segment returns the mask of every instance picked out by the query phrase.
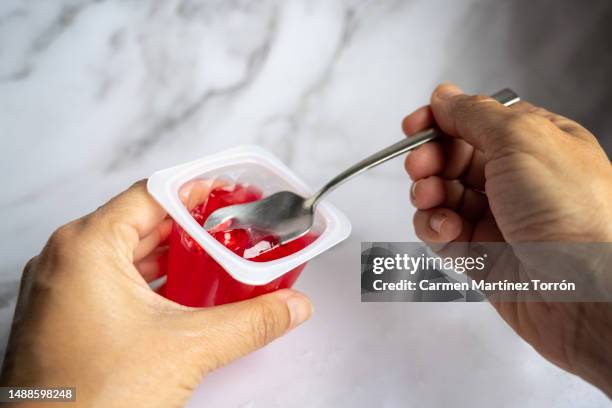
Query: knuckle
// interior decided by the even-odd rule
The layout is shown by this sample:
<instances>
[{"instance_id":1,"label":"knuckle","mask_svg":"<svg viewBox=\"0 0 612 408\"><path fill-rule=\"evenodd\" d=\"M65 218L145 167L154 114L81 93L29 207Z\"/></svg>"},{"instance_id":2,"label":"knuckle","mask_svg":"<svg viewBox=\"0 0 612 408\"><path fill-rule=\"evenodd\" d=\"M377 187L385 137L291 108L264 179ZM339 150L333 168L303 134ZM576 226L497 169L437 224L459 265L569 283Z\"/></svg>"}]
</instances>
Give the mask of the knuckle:
<instances>
[{"instance_id":1,"label":"knuckle","mask_svg":"<svg viewBox=\"0 0 612 408\"><path fill-rule=\"evenodd\" d=\"M83 240L79 236L81 228L81 224L79 220L73 221L56 229L51 235L43 251L44 258L47 259L51 255L53 259L60 260L69 258L81 245Z\"/></svg>"},{"instance_id":2,"label":"knuckle","mask_svg":"<svg viewBox=\"0 0 612 408\"><path fill-rule=\"evenodd\" d=\"M260 347L270 342L276 338L281 329L282 322L272 306L266 302L257 302L253 304L250 322L255 346Z\"/></svg>"},{"instance_id":3,"label":"knuckle","mask_svg":"<svg viewBox=\"0 0 612 408\"><path fill-rule=\"evenodd\" d=\"M144 188L146 189L147 179L145 178L143 179L141 179L135 182L130 186L129 190L132 190Z\"/></svg>"},{"instance_id":4,"label":"knuckle","mask_svg":"<svg viewBox=\"0 0 612 408\"><path fill-rule=\"evenodd\" d=\"M36 264L39 257L40 256L34 256L28 261L24 267L22 275L22 281L27 281L31 279L35 274L36 269Z\"/></svg>"},{"instance_id":5,"label":"knuckle","mask_svg":"<svg viewBox=\"0 0 612 408\"><path fill-rule=\"evenodd\" d=\"M509 117L506 121L505 125L501 128L507 135L512 136L520 136L524 134L528 129L527 125L523 117L523 114L517 114Z\"/></svg>"},{"instance_id":6,"label":"knuckle","mask_svg":"<svg viewBox=\"0 0 612 408\"><path fill-rule=\"evenodd\" d=\"M120 229L126 225L121 220L121 211L120 207L112 211L105 207L103 207L86 217L83 224L83 232L92 237L108 234L112 236L117 233L121 232Z\"/></svg>"},{"instance_id":7,"label":"knuckle","mask_svg":"<svg viewBox=\"0 0 612 408\"><path fill-rule=\"evenodd\" d=\"M59 247L65 246L74 239L75 232L75 227L70 223L65 225L61 226L54 231L51 235L48 242L49 246L54 248Z\"/></svg>"},{"instance_id":8,"label":"knuckle","mask_svg":"<svg viewBox=\"0 0 612 408\"><path fill-rule=\"evenodd\" d=\"M549 111L543 108L535 106L528 112L534 115L540 116L542 116L540 117L551 118L555 116Z\"/></svg>"},{"instance_id":9,"label":"knuckle","mask_svg":"<svg viewBox=\"0 0 612 408\"><path fill-rule=\"evenodd\" d=\"M525 129L525 123L522 114L517 114L510 116L506 121L506 128L509 133L522 133Z\"/></svg>"},{"instance_id":10,"label":"knuckle","mask_svg":"<svg viewBox=\"0 0 612 408\"><path fill-rule=\"evenodd\" d=\"M38 258L38 256L34 256L28 261L24 267L24 274L30 274L35 267L35 264Z\"/></svg>"},{"instance_id":11,"label":"knuckle","mask_svg":"<svg viewBox=\"0 0 612 408\"><path fill-rule=\"evenodd\" d=\"M517 113L508 118L507 123L507 127L512 133L522 134L526 132L532 131L536 128L541 127L548 120L536 114L530 113Z\"/></svg>"}]
</instances>

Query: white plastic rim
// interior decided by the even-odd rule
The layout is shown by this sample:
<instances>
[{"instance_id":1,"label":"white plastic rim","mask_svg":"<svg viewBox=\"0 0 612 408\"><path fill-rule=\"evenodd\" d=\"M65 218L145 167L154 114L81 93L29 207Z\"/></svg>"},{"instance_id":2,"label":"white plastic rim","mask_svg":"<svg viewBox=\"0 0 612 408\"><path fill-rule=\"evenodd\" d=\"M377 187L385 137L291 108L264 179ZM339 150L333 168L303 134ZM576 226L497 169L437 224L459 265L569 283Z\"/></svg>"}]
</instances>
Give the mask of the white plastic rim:
<instances>
[{"instance_id":1,"label":"white plastic rim","mask_svg":"<svg viewBox=\"0 0 612 408\"><path fill-rule=\"evenodd\" d=\"M179 189L187 182L203 175L217 172L222 173L224 168L247 163L254 163L265 168L290 186L293 191L307 197L314 192L300 178L272 154L259 146L251 145L243 145L200 159L156 172L149 177L147 184L148 192L189 235L217 262L236 280L249 285L264 285L306 262L347 238L351 230L351 224L344 214L332 205L326 202L319 203L316 210L325 222L324 229L314 242L297 252L279 259L265 262L254 262L238 256L215 239L196 222L179 198Z\"/></svg>"}]
</instances>

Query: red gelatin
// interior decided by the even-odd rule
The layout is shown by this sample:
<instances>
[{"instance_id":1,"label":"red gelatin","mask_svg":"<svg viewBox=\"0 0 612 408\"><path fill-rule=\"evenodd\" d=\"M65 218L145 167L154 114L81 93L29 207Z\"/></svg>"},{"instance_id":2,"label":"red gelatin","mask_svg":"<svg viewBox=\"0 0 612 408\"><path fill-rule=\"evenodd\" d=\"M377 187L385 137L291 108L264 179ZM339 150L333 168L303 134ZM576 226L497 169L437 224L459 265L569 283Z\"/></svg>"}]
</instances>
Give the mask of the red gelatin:
<instances>
[{"instance_id":1,"label":"red gelatin","mask_svg":"<svg viewBox=\"0 0 612 408\"><path fill-rule=\"evenodd\" d=\"M301 265L265 285L258 286L246 285L236 280L230 275L191 238L178 224L174 223L169 239L169 248L167 260L167 281L160 294L176 302L187 306L198 307L213 306L243 300L279 289L291 287L305 266ZM257 262L265 262L281 258L301 250L318 238L313 234L309 234L283 245L278 245L273 236L256 236L248 230L240 229L213 233L216 239L239 256ZM210 194L206 202L195 207L190 213L200 225L215 210L225 206L255 201L262 198L262 192L255 187L239 185L215 188Z\"/></svg>"}]
</instances>

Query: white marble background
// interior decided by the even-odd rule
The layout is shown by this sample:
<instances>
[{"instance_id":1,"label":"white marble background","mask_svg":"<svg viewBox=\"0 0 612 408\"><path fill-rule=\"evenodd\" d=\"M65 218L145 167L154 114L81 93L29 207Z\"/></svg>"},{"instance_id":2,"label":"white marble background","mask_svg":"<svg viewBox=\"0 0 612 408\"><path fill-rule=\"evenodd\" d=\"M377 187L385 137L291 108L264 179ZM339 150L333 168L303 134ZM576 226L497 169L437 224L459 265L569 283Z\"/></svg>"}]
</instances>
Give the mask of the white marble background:
<instances>
[{"instance_id":1,"label":"white marble background","mask_svg":"<svg viewBox=\"0 0 612 408\"><path fill-rule=\"evenodd\" d=\"M314 187L368 153L400 138L401 117L428 100L429 91L441 80L454 80L470 91L491 92L508 84L529 99L581 120L602 137L611 130L609 87L612 6L606 1L352 1L136 1L2 0L0 7L0 141L2 185L0 235L0 298L1 344L5 343L22 264L40 249L53 228L92 209L134 181L156 170L246 142L260 144L276 153ZM546 362L506 327L487 304L360 304L359 242L373 240L414 240L408 181L398 160L375 170L335 192L330 199L352 219L354 232L348 241L312 262L296 286L311 296L317 311L311 322L263 350L209 376L197 390L189 406L226 407L370 407L451 406L545 407L608 406L610 401L598 390Z\"/></svg>"}]
</instances>

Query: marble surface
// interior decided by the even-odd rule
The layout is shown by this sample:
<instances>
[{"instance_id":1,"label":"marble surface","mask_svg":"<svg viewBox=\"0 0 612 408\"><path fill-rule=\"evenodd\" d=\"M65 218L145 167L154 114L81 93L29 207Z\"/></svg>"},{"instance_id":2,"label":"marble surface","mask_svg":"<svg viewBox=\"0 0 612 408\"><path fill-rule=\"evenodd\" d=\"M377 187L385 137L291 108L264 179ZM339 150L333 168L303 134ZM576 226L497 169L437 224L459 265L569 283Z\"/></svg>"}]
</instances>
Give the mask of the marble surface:
<instances>
[{"instance_id":1,"label":"marble surface","mask_svg":"<svg viewBox=\"0 0 612 408\"><path fill-rule=\"evenodd\" d=\"M585 122L609 149L612 122L608 75L612 70L610 18L612 7L608 1L592 1L583 7L579 1L276 1L134 1L4 0L0 3L0 168L3 178L0 265L0 341L6 341L21 268L58 225L93 209L119 191L153 171L249 141L270 149L314 187L370 152L400 138L399 124L404 115L427 101L431 89L441 80L454 80L470 91L490 92L509 84L525 97ZM396 407L403 406L606 407L610 402L600 391L546 362L508 328L487 304L360 304L359 242L414 240L408 182L400 161L393 161L344 186L330 198L353 222L352 237L312 262L296 286L311 296L317 311L312 321L270 346L207 377L194 394L189 407Z\"/></svg>"}]
</instances>

